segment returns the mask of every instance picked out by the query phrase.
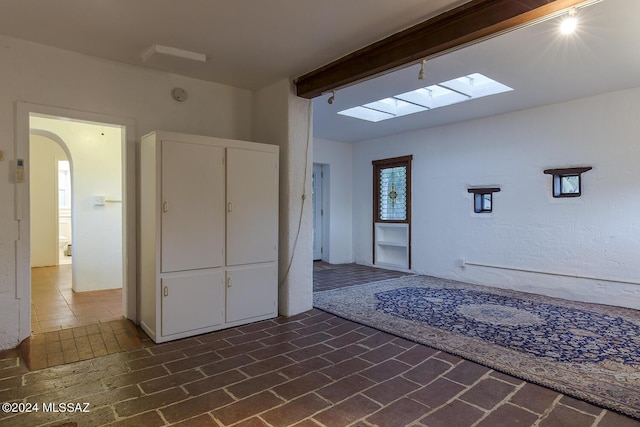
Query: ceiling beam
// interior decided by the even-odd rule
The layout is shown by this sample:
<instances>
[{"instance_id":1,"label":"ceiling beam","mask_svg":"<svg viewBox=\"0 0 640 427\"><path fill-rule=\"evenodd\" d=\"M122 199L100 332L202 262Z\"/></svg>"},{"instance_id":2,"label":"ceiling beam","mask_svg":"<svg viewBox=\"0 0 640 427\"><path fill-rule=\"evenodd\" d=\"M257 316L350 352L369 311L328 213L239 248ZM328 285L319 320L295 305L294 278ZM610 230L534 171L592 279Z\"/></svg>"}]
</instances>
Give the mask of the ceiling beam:
<instances>
[{"instance_id":1,"label":"ceiling beam","mask_svg":"<svg viewBox=\"0 0 640 427\"><path fill-rule=\"evenodd\" d=\"M338 88L347 86L408 64L441 54L517 28L542 18L585 2L585 0L471 0L463 5L386 38L343 57L327 65L301 76L294 80L298 96L309 99Z\"/></svg>"}]
</instances>

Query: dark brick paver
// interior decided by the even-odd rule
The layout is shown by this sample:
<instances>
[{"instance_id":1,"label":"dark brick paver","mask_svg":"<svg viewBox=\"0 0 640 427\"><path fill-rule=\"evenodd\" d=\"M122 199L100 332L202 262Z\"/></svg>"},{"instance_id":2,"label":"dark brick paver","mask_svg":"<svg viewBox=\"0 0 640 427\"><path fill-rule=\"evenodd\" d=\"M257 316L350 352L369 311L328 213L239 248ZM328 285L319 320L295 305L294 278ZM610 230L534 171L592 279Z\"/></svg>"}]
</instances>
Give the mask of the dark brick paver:
<instances>
[{"instance_id":1,"label":"dark brick paver","mask_svg":"<svg viewBox=\"0 0 640 427\"><path fill-rule=\"evenodd\" d=\"M545 426L640 427L640 422L442 352L333 316L317 309L288 318L279 318L159 345L143 339L143 348L36 371L27 370L15 350L0 353L0 402L89 402L90 413L0 413L0 427L56 426L70 420L81 426L97 426L111 423L115 426L263 426L335 427L340 426L447 427L536 425ZM375 277L375 270L358 266L354 274ZM379 276L386 278L389 273L385 271Z\"/></svg>"}]
</instances>

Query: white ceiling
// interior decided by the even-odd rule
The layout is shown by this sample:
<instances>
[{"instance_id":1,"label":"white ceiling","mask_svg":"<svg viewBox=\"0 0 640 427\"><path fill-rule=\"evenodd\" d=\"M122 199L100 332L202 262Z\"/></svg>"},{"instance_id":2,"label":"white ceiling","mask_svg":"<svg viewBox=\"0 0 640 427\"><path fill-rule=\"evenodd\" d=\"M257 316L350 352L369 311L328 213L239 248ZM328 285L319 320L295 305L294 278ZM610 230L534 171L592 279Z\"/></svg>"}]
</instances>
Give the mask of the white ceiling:
<instances>
[{"instance_id":1,"label":"white ceiling","mask_svg":"<svg viewBox=\"0 0 640 427\"><path fill-rule=\"evenodd\" d=\"M327 103L328 94L314 99L314 132L316 137L333 140L350 142L370 139L550 104L617 90L640 86L640 0L604 0L579 10L580 27L577 32L568 37L558 33L559 17L516 30L428 61L426 67L426 80L418 81L419 64L412 65L402 70L338 91L332 106ZM514 91L389 120L373 123L336 114L340 110L404 92L470 74L476 71L512 87Z\"/></svg>"},{"instance_id":2,"label":"white ceiling","mask_svg":"<svg viewBox=\"0 0 640 427\"><path fill-rule=\"evenodd\" d=\"M154 0L104 0L98 1L76 0L0 0L0 33L11 36L130 64L151 67L247 89L257 89L282 79L297 77L392 34L466 2L461 0ZM207 58L206 64L184 60L154 60L144 64L141 56L153 43L205 54Z\"/></svg>"},{"instance_id":3,"label":"white ceiling","mask_svg":"<svg viewBox=\"0 0 640 427\"><path fill-rule=\"evenodd\" d=\"M115 61L167 71L253 90L285 78L297 77L385 37L466 2L462 0L122 0L97 1L76 0L0 0L0 33ZM314 132L317 137L341 141L356 141L487 116L640 85L640 0L605 0L581 10L579 16L583 25L578 33L569 38L558 38L555 21L549 21L515 31L431 60L427 63L425 80L419 82L417 65L338 91L334 105L326 104L326 95L314 101ZM512 92L396 119L373 123L336 115L339 110L474 72L480 72L514 88ZM206 54L207 63L163 58L158 54L145 63L140 57L153 43Z\"/></svg>"}]
</instances>

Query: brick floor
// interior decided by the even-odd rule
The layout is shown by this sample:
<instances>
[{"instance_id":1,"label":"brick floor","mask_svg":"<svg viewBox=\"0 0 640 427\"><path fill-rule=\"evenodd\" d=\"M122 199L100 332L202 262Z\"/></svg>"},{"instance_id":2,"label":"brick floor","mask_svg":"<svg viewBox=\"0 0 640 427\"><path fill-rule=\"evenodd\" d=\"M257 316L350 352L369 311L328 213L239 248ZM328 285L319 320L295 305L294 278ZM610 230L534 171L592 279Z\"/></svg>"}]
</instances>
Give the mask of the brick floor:
<instances>
[{"instance_id":1,"label":"brick floor","mask_svg":"<svg viewBox=\"0 0 640 427\"><path fill-rule=\"evenodd\" d=\"M500 373L474 363L314 309L289 318L279 318L158 345L144 338L142 348L30 372L14 350L0 354L0 402L39 403L39 411L28 413L0 413L0 426L60 426L68 422L83 426L267 426L328 427L351 426L415 427L436 426L546 426L640 427L640 422ZM43 411L42 403L89 403L89 413Z\"/></svg>"},{"instance_id":2,"label":"brick floor","mask_svg":"<svg viewBox=\"0 0 640 427\"><path fill-rule=\"evenodd\" d=\"M31 293L31 319L32 335L21 344L22 354L31 369L39 369L88 359L120 351L129 350L139 347L138 332L136 326L122 317L122 289L115 289L76 293L72 289L72 267L68 265L32 268Z\"/></svg>"},{"instance_id":3,"label":"brick floor","mask_svg":"<svg viewBox=\"0 0 640 427\"><path fill-rule=\"evenodd\" d=\"M143 347L139 336L144 335L130 320L122 319L109 321L102 323L35 334L23 341L20 346L21 354L26 364L31 370L35 370L53 366L85 360L117 352L136 349Z\"/></svg>"},{"instance_id":4,"label":"brick floor","mask_svg":"<svg viewBox=\"0 0 640 427\"><path fill-rule=\"evenodd\" d=\"M385 280L410 275L411 273L376 268L355 264L331 264L321 261L314 261L314 279L313 283L314 287L314 291L320 291L338 288L346 286L368 283L375 281Z\"/></svg>"}]
</instances>

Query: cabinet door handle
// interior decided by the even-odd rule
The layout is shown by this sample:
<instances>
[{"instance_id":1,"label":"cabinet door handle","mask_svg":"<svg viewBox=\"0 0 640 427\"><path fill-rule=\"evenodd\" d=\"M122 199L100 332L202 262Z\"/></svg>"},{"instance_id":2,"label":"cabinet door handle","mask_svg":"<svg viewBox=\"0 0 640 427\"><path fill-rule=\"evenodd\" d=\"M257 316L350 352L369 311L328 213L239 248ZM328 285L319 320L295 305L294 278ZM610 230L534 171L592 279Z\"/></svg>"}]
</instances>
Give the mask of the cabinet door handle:
<instances>
[{"instance_id":1,"label":"cabinet door handle","mask_svg":"<svg viewBox=\"0 0 640 427\"><path fill-rule=\"evenodd\" d=\"M168 202L164 201L166 202L163 202L163 206L162 208L165 213L169 211L169 207Z\"/></svg>"},{"instance_id":2,"label":"cabinet door handle","mask_svg":"<svg viewBox=\"0 0 640 427\"><path fill-rule=\"evenodd\" d=\"M165 286L163 290L163 293L166 298L169 294L168 286Z\"/></svg>"},{"instance_id":3,"label":"cabinet door handle","mask_svg":"<svg viewBox=\"0 0 640 427\"><path fill-rule=\"evenodd\" d=\"M228 277L227 280L227 287L230 288L231 288L232 284L231 281L231 277Z\"/></svg>"},{"instance_id":4,"label":"cabinet door handle","mask_svg":"<svg viewBox=\"0 0 640 427\"><path fill-rule=\"evenodd\" d=\"M232 212L232 204L230 201L228 204L228 212Z\"/></svg>"}]
</instances>

